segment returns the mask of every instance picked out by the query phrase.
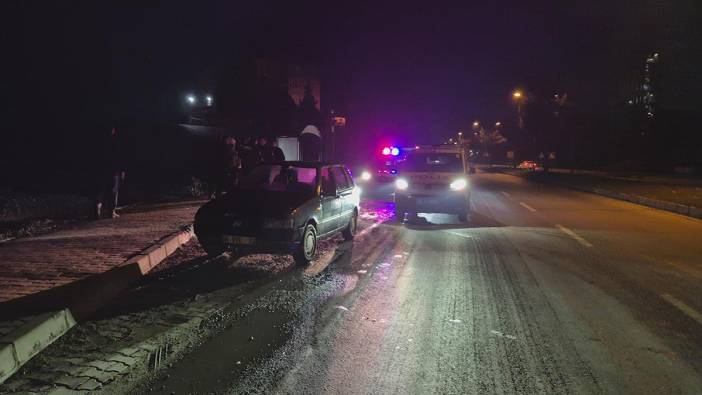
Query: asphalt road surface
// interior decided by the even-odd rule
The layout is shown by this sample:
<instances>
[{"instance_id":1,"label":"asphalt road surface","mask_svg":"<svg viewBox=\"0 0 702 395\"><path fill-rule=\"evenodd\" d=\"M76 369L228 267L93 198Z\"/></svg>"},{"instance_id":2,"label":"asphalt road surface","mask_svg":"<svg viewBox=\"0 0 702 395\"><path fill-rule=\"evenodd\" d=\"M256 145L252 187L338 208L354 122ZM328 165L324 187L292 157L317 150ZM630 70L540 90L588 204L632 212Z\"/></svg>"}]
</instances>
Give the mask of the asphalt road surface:
<instances>
[{"instance_id":1,"label":"asphalt road surface","mask_svg":"<svg viewBox=\"0 0 702 395\"><path fill-rule=\"evenodd\" d=\"M168 393L246 392L375 394L380 393L702 393L702 221L603 197L530 182L515 176L483 172L472 177L473 211L467 223L459 223L453 215L428 214L409 224L400 224L391 217L391 203L367 199L364 208L364 229L354 242L341 244L310 268L278 271L267 280L266 308L222 332L172 366L151 390ZM373 198L387 197L388 187L367 188ZM238 372L236 367L247 354L255 355Z\"/></svg>"}]
</instances>

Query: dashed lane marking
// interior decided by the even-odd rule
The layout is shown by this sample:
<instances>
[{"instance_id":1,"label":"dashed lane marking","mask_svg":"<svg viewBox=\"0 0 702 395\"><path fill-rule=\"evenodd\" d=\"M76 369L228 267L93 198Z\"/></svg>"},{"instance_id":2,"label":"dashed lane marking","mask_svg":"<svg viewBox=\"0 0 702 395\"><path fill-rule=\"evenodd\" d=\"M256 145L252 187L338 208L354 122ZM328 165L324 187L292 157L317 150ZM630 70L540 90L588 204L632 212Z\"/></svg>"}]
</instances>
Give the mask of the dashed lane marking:
<instances>
[{"instance_id":1,"label":"dashed lane marking","mask_svg":"<svg viewBox=\"0 0 702 395\"><path fill-rule=\"evenodd\" d=\"M701 325L702 325L702 314L700 313L690 306L676 298L668 294L662 294L661 297L668 302L680 310Z\"/></svg>"},{"instance_id":2,"label":"dashed lane marking","mask_svg":"<svg viewBox=\"0 0 702 395\"><path fill-rule=\"evenodd\" d=\"M520 205L532 212L536 212L537 210L527 204L523 202L520 202Z\"/></svg>"},{"instance_id":3,"label":"dashed lane marking","mask_svg":"<svg viewBox=\"0 0 702 395\"><path fill-rule=\"evenodd\" d=\"M555 223L555 227L577 241L582 245L588 247L593 247L593 245L585 239L573 231L561 225Z\"/></svg>"},{"instance_id":4,"label":"dashed lane marking","mask_svg":"<svg viewBox=\"0 0 702 395\"><path fill-rule=\"evenodd\" d=\"M501 191L501 192L504 196L509 197L511 196L511 194L505 191Z\"/></svg>"}]
</instances>

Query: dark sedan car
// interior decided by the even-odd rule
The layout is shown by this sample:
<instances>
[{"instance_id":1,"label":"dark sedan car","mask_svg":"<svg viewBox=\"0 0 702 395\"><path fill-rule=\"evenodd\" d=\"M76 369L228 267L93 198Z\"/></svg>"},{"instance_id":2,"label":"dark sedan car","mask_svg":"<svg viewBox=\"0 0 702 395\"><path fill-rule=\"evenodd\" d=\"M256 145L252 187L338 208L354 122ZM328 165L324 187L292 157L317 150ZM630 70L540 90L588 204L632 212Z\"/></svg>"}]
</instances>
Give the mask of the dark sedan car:
<instances>
[{"instance_id":1,"label":"dark sedan car","mask_svg":"<svg viewBox=\"0 0 702 395\"><path fill-rule=\"evenodd\" d=\"M349 171L344 165L313 162L283 162L276 164L262 164L253 169L251 173L241 179L238 186L221 197L209 202L199 209L195 217L195 232L202 246L209 255L218 255L227 250L239 253L266 252L291 253L299 264L307 264L315 257L318 238L332 236L341 232L346 240L352 239L356 230L359 209L360 191L355 185Z\"/></svg>"}]
</instances>

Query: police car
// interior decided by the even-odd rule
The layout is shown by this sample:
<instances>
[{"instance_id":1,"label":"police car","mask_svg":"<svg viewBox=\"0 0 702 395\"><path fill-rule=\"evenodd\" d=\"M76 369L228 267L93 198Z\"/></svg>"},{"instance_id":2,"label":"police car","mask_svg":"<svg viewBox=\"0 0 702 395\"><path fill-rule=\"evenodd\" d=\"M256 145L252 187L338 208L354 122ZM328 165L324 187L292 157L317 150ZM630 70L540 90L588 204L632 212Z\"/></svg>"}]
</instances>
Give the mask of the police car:
<instances>
[{"instance_id":1,"label":"police car","mask_svg":"<svg viewBox=\"0 0 702 395\"><path fill-rule=\"evenodd\" d=\"M463 150L458 146L437 146L419 147L407 153L405 160L401 163L395 185L395 192L394 196L396 217L402 221L406 212L413 216L420 212L425 213L438 213L457 214L460 221L466 221L470 208L471 187L468 177L470 168Z\"/></svg>"},{"instance_id":2,"label":"police car","mask_svg":"<svg viewBox=\"0 0 702 395\"><path fill-rule=\"evenodd\" d=\"M371 164L364 167L360 173L359 181L363 183L391 183L396 179L398 164L404 159L402 154L404 150L399 147L391 146L385 146L378 150L378 154L371 160Z\"/></svg>"}]
</instances>

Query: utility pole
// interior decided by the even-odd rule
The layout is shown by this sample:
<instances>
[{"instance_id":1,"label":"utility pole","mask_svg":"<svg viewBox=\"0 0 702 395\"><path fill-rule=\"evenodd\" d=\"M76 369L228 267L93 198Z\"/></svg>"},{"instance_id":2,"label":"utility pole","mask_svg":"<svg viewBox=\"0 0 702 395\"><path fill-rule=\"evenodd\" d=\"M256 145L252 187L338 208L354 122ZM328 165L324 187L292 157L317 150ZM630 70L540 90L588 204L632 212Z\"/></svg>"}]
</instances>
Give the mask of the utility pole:
<instances>
[{"instance_id":1,"label":"utility pole","mask_svg":"<svg viewBox=\"0 0 702 395\"><path fill-rule=\"evenodd\" d=\"M335 128L336 124L334 116L335 112L332 108L331 112L331 116L332 120L331 125L331 131L330 129L331 135L331 149L330 158L332 162L335 157Z\"/></svg>"}]
</instances>

